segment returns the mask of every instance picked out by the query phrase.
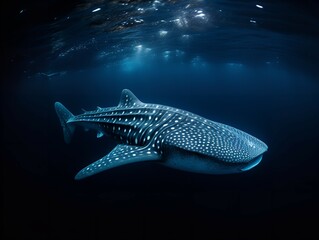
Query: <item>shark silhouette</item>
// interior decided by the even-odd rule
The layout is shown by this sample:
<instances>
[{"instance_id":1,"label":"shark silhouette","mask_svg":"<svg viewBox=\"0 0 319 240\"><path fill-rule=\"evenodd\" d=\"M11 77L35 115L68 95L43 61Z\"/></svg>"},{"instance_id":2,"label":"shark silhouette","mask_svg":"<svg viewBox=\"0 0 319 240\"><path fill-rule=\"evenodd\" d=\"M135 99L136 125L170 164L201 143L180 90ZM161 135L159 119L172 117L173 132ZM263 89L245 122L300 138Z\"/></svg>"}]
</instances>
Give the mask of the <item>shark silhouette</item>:
<instances>
[{"instance_id":1,"label":"shark silhouette","mask_svg":"<svg viewBox=\"0 0 319 240\"><path fill-rule=\"evenodd\" d=\"M159 162L170 167L182 170L200 173L217 174L235 173L248 170L256 166L262 159L263 154L268 148L266 144L254 137L242 131L224 124L211 121L189 112L175 108L156 104L147 104L140 101L131 91L124 89L117 107L102 108L98 107L93 111L86 111L82 114L75 116L60 103L55 102L55 108L63 129L65 142L69 143L76 126L82 126L86 129L96 129L98 138L107 135L116 139L120 143L110 153L79 171L75 179L82 179L106 170L123 165L143 161L150 161Z\"/></svg>"}]
</instances>

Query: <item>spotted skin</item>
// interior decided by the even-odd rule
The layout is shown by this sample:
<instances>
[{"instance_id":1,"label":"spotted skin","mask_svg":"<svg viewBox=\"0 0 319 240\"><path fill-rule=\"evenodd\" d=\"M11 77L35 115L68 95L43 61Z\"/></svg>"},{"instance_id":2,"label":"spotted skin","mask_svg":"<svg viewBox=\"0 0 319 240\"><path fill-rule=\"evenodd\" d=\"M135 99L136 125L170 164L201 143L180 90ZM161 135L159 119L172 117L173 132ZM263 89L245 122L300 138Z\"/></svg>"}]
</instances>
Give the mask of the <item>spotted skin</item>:
<instances>
[{"instance_id":1,"label":"spotted skin","mask_svg":"<svg viewBox=\"0 0 319 240\"><path fill-rule=\"evenodd\" d=\"M64 130L65 138L69 142L75 126L82 126L86 129L93 129L97 131L97 138L105 135L110 136L118 141L119 145L106 156L84 168L76 175L75 179L81 179L111 168L126 164L143 161L156 161L177 169L203 173L219 174L240 172L259 163L262 155L267 149L266 144L254 137L235 128L219 123L211 121L189 112L175 108L156 104L150 104L142 103L131 91L124 89L121 95L119 105L115 107L103 108L98 107L95 111L86 111L82 114L74 116L60 103L55 104L56 110Z\"/></svg>"}]
</instances>

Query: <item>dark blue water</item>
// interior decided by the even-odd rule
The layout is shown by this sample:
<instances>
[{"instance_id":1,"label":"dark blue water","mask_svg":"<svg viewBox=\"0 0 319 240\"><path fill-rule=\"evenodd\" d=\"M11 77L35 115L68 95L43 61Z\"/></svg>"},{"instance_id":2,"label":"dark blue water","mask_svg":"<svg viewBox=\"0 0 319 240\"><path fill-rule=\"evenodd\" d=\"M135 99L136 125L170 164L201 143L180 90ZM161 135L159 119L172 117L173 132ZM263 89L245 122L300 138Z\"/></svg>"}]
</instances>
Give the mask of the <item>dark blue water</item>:
<instances>
[{"instance_id":1,"label":"dark blue water","mask_svg":"<svg viewBox=\"0 0 319 240\"><path fill-rule=\"evenodd\" d=\"M316 13L317 5L316 1L195 1L113 1L34 1L10 2L1 12L3 27L3 67L1 93L2 125L1 134L3 239L253 239L280 239L285 238L318 239L318 167L319 77L317 70L319 59L319 20ZM230 175L203 175L174 170L149 162L127 165L104 172L82 181L75 181L74 176L82 168L110 152L117 145L109 138L96 139L96 132L76 131L71 144L64 144L61 128L54 110L54 101L60 101L75 114L80 114L83 108L87 110L117 105L123 88L131 89L143 102L163 104L187 110L212 120L230 125L256 136L267 144L269 149L259 166L245 173Z\"/></svg>"}]
</instances>

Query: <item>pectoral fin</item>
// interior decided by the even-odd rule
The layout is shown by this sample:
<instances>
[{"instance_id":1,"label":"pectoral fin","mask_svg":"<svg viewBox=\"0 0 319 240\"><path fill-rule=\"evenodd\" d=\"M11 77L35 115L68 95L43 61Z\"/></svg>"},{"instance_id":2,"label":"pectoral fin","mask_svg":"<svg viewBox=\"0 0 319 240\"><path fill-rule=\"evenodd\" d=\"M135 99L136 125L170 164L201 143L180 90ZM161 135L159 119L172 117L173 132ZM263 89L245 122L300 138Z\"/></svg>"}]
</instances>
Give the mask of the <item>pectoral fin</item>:
<instances>
[{"instance_id":1,"label":"pectoral fin","mask_svg":"<svg viewBox=\"0 0 319 240\"><path fill-rule=\"evenodd\" d=\"M109 169L123 165L137 162L146 161L152 161L161 159L161 155L153 149L148 146L139 146L121 145L117 145L110 153L97 161L91 164L84 168L80 171L78 173L75 177L76 181L90 176Z\"/></svg>"}]
</instances>

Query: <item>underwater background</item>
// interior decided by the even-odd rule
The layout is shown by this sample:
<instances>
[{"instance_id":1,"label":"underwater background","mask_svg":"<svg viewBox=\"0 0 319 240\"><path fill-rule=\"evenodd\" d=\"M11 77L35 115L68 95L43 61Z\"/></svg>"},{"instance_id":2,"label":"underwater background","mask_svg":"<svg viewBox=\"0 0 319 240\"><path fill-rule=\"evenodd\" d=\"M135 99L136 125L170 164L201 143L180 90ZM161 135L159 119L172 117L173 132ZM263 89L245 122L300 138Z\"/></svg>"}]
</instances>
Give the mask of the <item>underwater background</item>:
<instances>
[{"instance_id":1,"label":"underwater background","mask_svg":"<svg viewBox=\"0 0 319 240\"><path fill-rule=\"evenodd\" d=\"M288 239L319 239L318 190L319 108L319 26L318 3L314 1L262 0L258 1L210 0L128 0L62 1L58 0L34 1L5 1L1 7L2 48L1 86L2 239ZM110 152L117 144L109 138L96 138L96 132L77 129L70 144L64 144L62 130L54 109L54 102L60 101L74 114L82 113L81 109L90 110L117 105L123 88L129 89L143 102L161 104L183 109L242 130L264 141L269 148L259 165L247 172L230 175L204 175L179 171L149 162L143 162L111 169L81 181L75 181L74 176L79 170Z\"/></svg>"}]
</instances>

